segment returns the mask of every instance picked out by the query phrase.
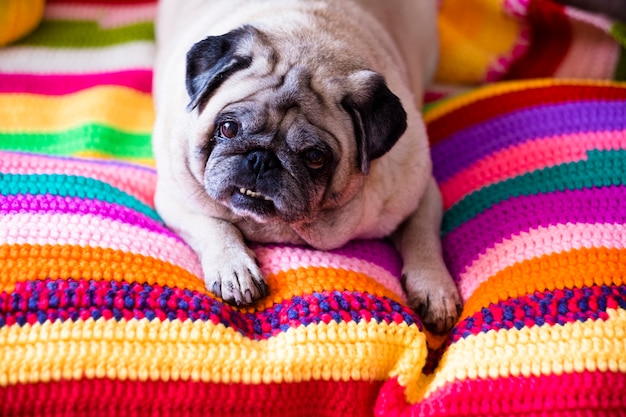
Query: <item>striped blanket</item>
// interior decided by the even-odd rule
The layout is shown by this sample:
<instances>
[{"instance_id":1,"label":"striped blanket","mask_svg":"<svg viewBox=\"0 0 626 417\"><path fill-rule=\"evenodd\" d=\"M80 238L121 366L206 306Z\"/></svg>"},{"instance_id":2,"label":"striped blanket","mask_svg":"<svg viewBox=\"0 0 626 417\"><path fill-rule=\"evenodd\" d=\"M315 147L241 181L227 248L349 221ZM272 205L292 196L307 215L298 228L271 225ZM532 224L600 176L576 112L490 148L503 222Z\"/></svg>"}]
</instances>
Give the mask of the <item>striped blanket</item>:
<instances>
[{"instance_id":1,"label":"striped blanket","mask_svg":"<svg viewBox=\"0 0 626 417\"><path fill-rule=\"evenodd\" d=\"M442 230L445 258L466 302L460 321L447 337L425 333L419 317L408 308L400 284L401 260L387 240L354 241L335 251L323 252L300 246L255 244L254 248L270 285L270 297L245 310L226 305L205 290L197 257L181 239L165 227L152 204L156 176L149 142L154 115L151 100L154 0L48 0L43 23L35 33L0 50L0 416L165 416L208 415L352 416L626 415L626 103L626 84L610 81L540 79L498 83L430 104L425 116L431 140L435 176L442 190L446 210Z\"/></svg>"}]
</instances>

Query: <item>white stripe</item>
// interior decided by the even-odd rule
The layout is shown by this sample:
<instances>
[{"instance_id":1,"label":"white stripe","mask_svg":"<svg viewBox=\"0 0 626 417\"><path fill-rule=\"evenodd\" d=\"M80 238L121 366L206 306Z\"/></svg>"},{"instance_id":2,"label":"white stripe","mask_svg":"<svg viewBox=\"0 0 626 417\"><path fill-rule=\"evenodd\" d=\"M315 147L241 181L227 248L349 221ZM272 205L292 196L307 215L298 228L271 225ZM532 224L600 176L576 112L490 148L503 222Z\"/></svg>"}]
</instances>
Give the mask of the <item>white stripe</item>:
<instances>
[{"instance_id":1,"label":"white stripe","mask_svg":"<svg viewBox=\"0 0 626 417\"><path fill-rule=\"evenodd\" d=\"M60 48L15 46L0 49L0 72L15 73L52 74L58 73L73 74L138 69L151 69L154 63L155 47L154 42L143 41L99 48Z\"/></svg>"},{"instance_id":2,"label":"white stripe","mask_svg":"<svg viewBox=\"0 0 626 417\"><path fill-rule=\"evenodd\" d=\"M44 17L47 20L82 20L95 21L103 28L113 28L143 22L149 22L154 21L156 14L156 4L122 5L78 5L56 4L53 3L46 6Z\"/></svg>"}]
</instances>

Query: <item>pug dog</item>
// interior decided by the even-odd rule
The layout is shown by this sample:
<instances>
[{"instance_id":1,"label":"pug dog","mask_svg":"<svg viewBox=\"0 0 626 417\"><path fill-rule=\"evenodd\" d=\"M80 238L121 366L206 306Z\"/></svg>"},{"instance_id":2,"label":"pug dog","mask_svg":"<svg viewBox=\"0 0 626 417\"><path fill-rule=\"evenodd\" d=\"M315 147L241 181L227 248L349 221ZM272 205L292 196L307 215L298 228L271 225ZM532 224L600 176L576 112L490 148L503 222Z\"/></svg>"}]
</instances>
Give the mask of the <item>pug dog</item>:
<instances>
[{"instance_id":1,"label":"pug dog","mask_svg":"<svg viewBox=\"0 0 626 417\"><path fill-rule=\"evenodd\" d=\"M433 76L437 61L436 0L161 0L156 23L157 53L154 77L155 121L153 140L158 179L154 205L168 226L184 238L199 256L207 289L230 304L248 305L267 295L269 290L249 241L305 244L321 250L337 248L354 239L392 237L404 261L403 281L408 301L430 331L441 333L450 329L460 313L461 297L443 261L439 233L442 211L439 191L432 177L429 147L420 108L425 83Z\"/></svg>"}]
</instances>

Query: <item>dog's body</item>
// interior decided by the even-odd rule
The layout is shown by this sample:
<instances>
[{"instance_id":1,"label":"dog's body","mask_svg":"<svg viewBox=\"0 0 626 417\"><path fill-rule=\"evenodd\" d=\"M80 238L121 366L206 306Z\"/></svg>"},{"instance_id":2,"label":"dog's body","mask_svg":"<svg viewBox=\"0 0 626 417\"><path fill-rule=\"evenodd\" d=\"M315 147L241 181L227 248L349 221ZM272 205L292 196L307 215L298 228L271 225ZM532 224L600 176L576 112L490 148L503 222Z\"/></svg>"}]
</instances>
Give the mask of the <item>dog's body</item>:
<instances>
[{"instance_id":1,"label":"dog's body","mask_svg":"<svg viewBox=\"0 0 626 417\"><path fill-rule=\"evenodd\" d=\"M437 332L448 329L456 319L461 300L443 262L439 240L441 201L432 177L428 143L419 107L424 85L434 72L437 55L435 0L184 0L163 0L156 25L158 49L154 87L157 117L153 140L159 178L155 203L166 223L184 237L200 256L208 288L231 303L251 303L268 292L253 254L244 241L308 244L319 249L332 249L356 238L384 237L393 233L404 260L405 285L411 305L423 314L426 325Z\"/></svg>"}]
</instances>

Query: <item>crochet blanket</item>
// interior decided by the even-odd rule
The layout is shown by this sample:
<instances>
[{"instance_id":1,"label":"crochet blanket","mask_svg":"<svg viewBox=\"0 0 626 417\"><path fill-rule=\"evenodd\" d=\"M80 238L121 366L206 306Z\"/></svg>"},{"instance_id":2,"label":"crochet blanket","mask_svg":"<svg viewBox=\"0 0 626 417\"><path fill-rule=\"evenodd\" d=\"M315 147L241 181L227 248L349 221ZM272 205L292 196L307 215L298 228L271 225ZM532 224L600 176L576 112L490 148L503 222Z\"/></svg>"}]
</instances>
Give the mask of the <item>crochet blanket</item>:
<instances>
[{"instance_id":1,"label":"crochet blanket","mask_svg":"<svg viewBox=\"0 0 626 417\"><path fill-rule=\"evenodd\" d=\"M151 204L156 179L150 147L154 1L57 0L48 2L42 24L35 33L0 51L0 416L280 415L285 416L619 415L626 413L626 138L626 84L612 81L544 79L496 83L430 104L426 114L436 178L442 190L446 210L442 230L445 258L466 302L461 319L447 337L426 334L419 317L406 306L400 283L401 260L387 240L355 241L335 251L323 252L296 245L254 245L270 286L270 297L245 310L226 305L205 290L197 258L181 239L166 228Z\"/></svg>"}]
</instances>

